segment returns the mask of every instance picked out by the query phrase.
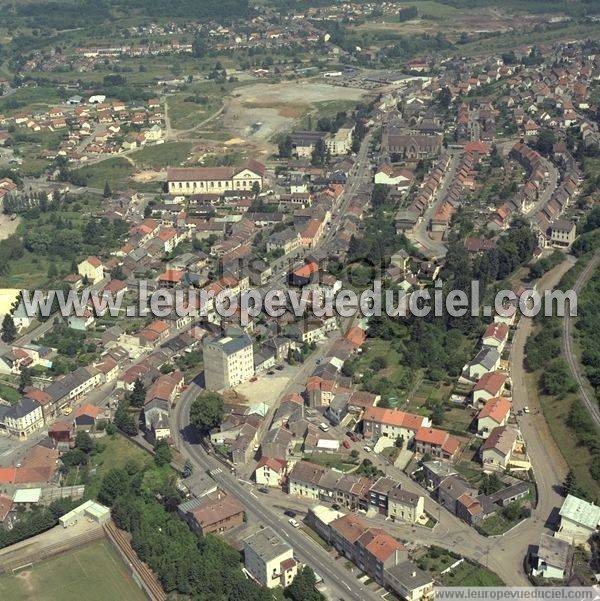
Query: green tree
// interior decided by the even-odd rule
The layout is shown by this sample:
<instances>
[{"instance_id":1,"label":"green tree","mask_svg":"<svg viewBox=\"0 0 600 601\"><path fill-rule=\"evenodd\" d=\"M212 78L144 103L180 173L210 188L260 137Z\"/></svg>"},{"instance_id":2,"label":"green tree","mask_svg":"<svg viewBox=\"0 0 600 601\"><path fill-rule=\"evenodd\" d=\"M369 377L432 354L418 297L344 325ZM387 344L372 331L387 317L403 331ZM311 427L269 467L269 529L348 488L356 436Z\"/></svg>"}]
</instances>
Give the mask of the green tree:
<instances>
[{"instance_id":1,"label":"green tree","mask_svg":"<svg viewBox=\"0 0 600 601\"><path fill-rule=\"evenodd\" d=\"M111 197L112 197L112 191L108 181L106 181L104 186L103 197L107 199Z\"/></svg>"},{"instance_id":2,"label":"green tree","mask_svg":"<svg viewBox=\"0 0 600 601\"><path fill-rule=\"evenodd\" d=\"M172 459L171 449L168 444L165 440L159 440L155 445L154 449L155 453L154 456L154 460L157 466L161 467L170 463Z\"/></svg>"},{"instance_id":3,"label":"green tree","mask_svg":"<svg viewBox=\"0 0 600 601\"><path fill-rule=\"evenodd\" d=\"M292 143L291 136L287 135L279 142L278 147L279 156L282 158L287 158L291 157L293 148Z\"/></svg>"},{"instance_id":4,"label":"green tree","mask_svg":"<svg viewBox=\"0 0 600 601\"><path fill-rule=\"evenodd\" d=\"M98 500L102 503L111 506L116 499L127 492L129 488L129 478L126 470L113 468L107 472L102 481L100 489L98 493Z\"/></svg>"},{"instance_id":5,"label":"green tree","mask_svg":"<svg viewBox=\"0 0 600 601\"><path fill-rule=\"evenodd\" d=\"M144 405L146 394L146 389L141 379L137 378L134 383L133 389L130 395L129 400L130 404L135 407L141 407Z\"/></svg>"},{"instance_id":6,"label":"green tree","mask_svg":"<svg viewBox=\"0 0 600 601\"><path fill-rule=\"evenodd\" d=\"M203 58L207 53L208 49L208 45L204 36L199 34L194 39L192 43L192 53L195 58Z\"/></svg>"},{"instance_id":7,"label":"green tree","mask_svg":"<svg viewBox=\"0 0 600 601\"><path fill-rule=\"evenodd\" d=\"M10 343L14 341L17 335L17 330L12 316L8 313L3 317L1 338L5 343Z\"/></svg>"},{"instance_id":8,"label":"green tree","mask_svg":"<svg viewBox=\"0 0 600 601\"><path fill-rule=\"evenodd\" d=\"M190 408L190 423L203 435L207 434L211 429L218 426L221 422L223 418L224 409L222 396L216 392L208 391L204 391L196 397Z\"/></svg>"},{"instance_id":9,"label":"green tree","mask_svg":"<svg viewBox=\"0 0 600 601\"><path fill-rule=\"evenodd\" d=\"M324 601L325 597L315 588L316 582L316 577L311 567L305 566L299 570L291 584L285 589L284 596L292 601Z\"/></svg>"},{"instance_id":10,"label":"green tree","mask_svg":"<svg viewBox=\"0 0 600 601\"><path fill-rule=\"evenodd\" d=\"M83 431L79 431L75 438L75 448L80 450L87 454L91 453L94 449L94 442L91 437L87 432Z\"/></svg>"},{"instance_id":11,"label":"green tree","mask_svg":"<svg viewBox=\"0 0 600 601\"><path fill-rule=\"evenodd\" d=\"M33 383L32 372L30 368L24 367L21 371L19 378L19 392L23 393L27 387L32 386Z\"/></svg>"},{"instance_id":12,"label":"green tree","mask_svg":"<svg viewBox=\"0 0 600 601\"><path fill-rule=\"evenodd\" d=\"M315 144L311 157L311 165L323 167L327 163L329 158L327 148L325 142L323 138L319 138Z\"/></svg>"}]
</instances>

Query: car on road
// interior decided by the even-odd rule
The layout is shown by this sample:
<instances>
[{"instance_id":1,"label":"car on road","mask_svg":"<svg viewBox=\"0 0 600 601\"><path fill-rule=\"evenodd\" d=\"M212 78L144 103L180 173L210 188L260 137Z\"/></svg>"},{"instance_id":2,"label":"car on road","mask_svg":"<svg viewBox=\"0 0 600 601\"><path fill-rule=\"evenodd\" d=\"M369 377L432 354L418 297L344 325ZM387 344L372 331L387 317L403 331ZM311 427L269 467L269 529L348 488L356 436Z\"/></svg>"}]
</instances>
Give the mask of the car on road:
<instances>
[{"instance_id":1,"label":"car on road","mask_svg":"<svg viewBox=\"0 0 600 601\"><path fill-rule=\"evenodd\" d=\"M351 431L347 431L346 433L349 438L354 442L356 442L358 441L358 437L355 433Z\"/></svg>"},{"instance_id":2,"label":"car on road","mask_svg":"<svg viewBox=\"0 0 600 601\"><path fill-rule=\"evenodd\" d=\"M372 449L368 446L366 444L363 448L364 451L368 453L372 451Z\"/></svg>"},{"instance_id":3,"label":"car on road","mask_svg":"<svg viewBox=\"0 0 600 601\"><path fill-rule=\"evenodd\" d=\"M277 365L275 368L276 370L281 371L285 368L284 367L283 365Z\"/></svg>"},{"instance_id":4,"label":"car on road","mask_svg":"<svg viewBox=\"0 0 600 601\"><path fill-rule=\"evenodd\" d=\"M284 515L285 515L292 518L296 517L296 512L292 510L289 509L284 511Z\"/></svg>"},{"instance_id":5,"label":"car on road","mask_svg":"<svg viewBox=\"0 0 600 601\"><path fill-rule=\"evenodd\" d=\"M343 447L347 449L350 448L350 444L348 440L344 440L342 444L343 444Z\"/></svg>"},{"instance_id":6,"label":"car on road","mask_svg":"<svg viewBox=\"0 0 600 601\"><path fill-rule=\"evenodd\" d=\"M523 412L526 414L529 414L530 412L530 410L528 406L524 406L523 408Z\"/></svg>"},{"instance_id":7,"label":"car on road","mask_svg":"<svg viewBox=\"0 0 600 601\"><path fill-rule=\"evenodd\" d=\"M300 527L300 523L295 519L294 518L290 518L288 521L294 528L298 528Z\"/></svg>"},{"instance_id":8,"label":"car on road","mask_svg":"<svg viewBox=\"0 0 600 601\"><path fill-rule=\"evenodd\" d=\"M267 373L269 375L273 375L276 373L272 370L268 370Z\"/></svg>"},{"instance_id":9,"label":"car on road","mask_svg":"<svg viewBox=\"0 0 600 601\"><path fill-rule=\"evenodd\" d=\"M257 491L263 494L267 494L269 493L269 489L266 487L259 487Z\"/></svg>"},{"instance_id":10,"label":"car on road","mask_svg":"<svg viewBox=\"0 0 600 601\"><path fill-rule=\"evenodd\" d=\"M324 432L327 432L329 429L329 425L324 422L323 422L319 424L319 428Z\"/></svg>"}]
</instances>

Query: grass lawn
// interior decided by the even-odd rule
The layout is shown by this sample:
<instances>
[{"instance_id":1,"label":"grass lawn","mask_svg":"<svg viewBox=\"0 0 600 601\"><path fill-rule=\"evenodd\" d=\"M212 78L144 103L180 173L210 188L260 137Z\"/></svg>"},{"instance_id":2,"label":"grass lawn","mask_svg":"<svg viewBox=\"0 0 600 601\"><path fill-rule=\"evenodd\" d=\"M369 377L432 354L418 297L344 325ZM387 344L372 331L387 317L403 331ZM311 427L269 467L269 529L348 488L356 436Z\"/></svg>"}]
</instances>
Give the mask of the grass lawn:
<instances>
[{"instance_id":1,"label":"grass lawn","mask_svg":"<svg viewBox=\"0 0 600 601\"><path fill-rule=\"evenodd\" d=\"M445 586L462 586L479 587L504 586L504 582L493 572L483 567L465 561L449 573L445 574L440 577L441 583Z\"/></svg>"},{"instance_id":2,"label":"grass lawn","mask_svg":"<svg viewBox=\"0 0 600 601\"><path fill-rule=\"evenodd\" d=\"M4 276L0 277L0 286L10 288L16 288L32 290L43 286L48 280L48 270L52 262L60 272L69 267L70 263L55 256L52 261L49 257L35 255L27 251L25 251L22 257L11 262L11 268L10 273Z\"/></svg>"},{"instance_id":3,"label":"grass lawn","mask_svg":"<svg viewBox=\"0 0 600 601\"><path fill-rule=\"evenodd\" d=\"M550 43L557 40L564 39L574 39L597 38L600 32L600 24L585 24L575 23L564 27L537 32L533 31L526 31L527 43L532 45L538 43ZM466 56L492 52L510 51L522 43L524 31L512 33L504 33L485 39L474 41L460 46L460 53Z\"/></svg>"},{"instance_id":4,"label":"grass lawn","mask_svg":"<svg viewBox=\"0 0 600 601\"><path fill-rule=\"evenodd\" d=\"M103 447L100 453L93 455L90 470L90 478L85 491L86 498L95 498L99 490L102 478L110 469L117 468L123 468L128 464L132 462L141 467L152 464L153 460L151 455L125 437L119 434L99 439L98 444Z\"/></svg>"},{"instance_id":5,"label":"grass lawn","mask_svg":"<svg viewBox=\"0 0 600 601\"><path fill-rule=\"evenodd\" d=\"M0 382L0 398L5 400L12 404L16 403L21 397L21 395L17 389L7 384Z\"/></svg>"},{"instance_id":6,"label":"grass lawn","mask_svg":"<svg viewBox=\"0 0 600 601\"><path fill-rule=\"evenodd\" d=\"M56 86L38 86L36 87L23 87L16 90L14 94L0 100L0 112L7 114L11 114L24 111L28 108L32 108L35 106L49 106L60 102L60 98L58 94ZM15 103L19 104L17 108L11 108Z\"/></svg>"},{"instance_id":7,"label":"grass lawn","mask_svg":"<svg viewBox=\"0 0 600 601\"><path fill-rule=\"evenodd\" d=\"M506 532L521 520L510 521L504 517L501 513L497 513L497 514L490 516L481 523L478 529L481 532L489 536L499 535Z\"/></svg>"},{"instance_id":8,"label":"grass lawn","mask_svg":"<svg viewBox=\"0 0 600 601\"><path fill-rule=\"evenodd\" d=\"M87 179L87 184L89 187L102 189L107 181L113 191L128 188L127 181L135 169L132 164L124 158L120 157L113 157L91 165L85 166L76 171Z\"/></svg>"},{"instance_id":9,"label":"grass lawn","mask_svg":"<svg viewBox=\"0 0 600 601\"><path fill-rule=\"evenodd\" d=\"M445 409L444 418L442 426L445 429L461 434L468 433L469 427L473 420L469 409L466 408L453 406L453 407Z\"/></svg>"},{"instance_id":10,"label":"grass lawn","mask_svg":"<svg viewBox=\"0 0 600 601\"><path fill-rule=\"evenodd\" d=\"M574 472L577 483L587 492L591 499L598 500L600 496L599 484L590 476L590 467L592 460L592 456L586 447L579 444L571 429L566 424L572 402L579 396L572 394L563 399L540 395L539 398L543 413L555 441L570 469ZM528 391L528 395L537 394L537 381L539 374L526 374L526 383Z\"/></svg>"},{"instance_id":11,"label":"grass lawn","mask_svg":"<svg viewBox=\"0 0 600 601\"><path fill-rule=\"evenodd\" d=\"M316 454L305 455L303 459L323 466L339 470L345 472L351 471L357 467L357 464L353 464L348 461L345 456L337 454L324 454L314 453Z\"/></svg>"},{"instance_id":12,"label":"grass lawn","mask_svg":"<svg viewBox=\"0 0 600 601\"><path fill-rule=\"evenodd\" d=\"M177 166L184 162L188 158L193 144L189 142L168 142L166 143L153 146L149 146L131 154L130 157L139 167L158 167Z\"/></svg>"},{"instance_id":13,"label":"grass lawn","mask_svg":"<svg viewBox=\"0 0 600 601\"><path fill-rule=\"evenodd\" d=\"M79 601L83 599L90 601L105 601L109 599L126 599L130 601L142 601L147 598L134 581L123 562L107 540L99 540L88 545L41 562L15 574L7 574L0 576L0 598L12 601L27 601L31 599L38 601Z\"/></svg>"}]
</instances>

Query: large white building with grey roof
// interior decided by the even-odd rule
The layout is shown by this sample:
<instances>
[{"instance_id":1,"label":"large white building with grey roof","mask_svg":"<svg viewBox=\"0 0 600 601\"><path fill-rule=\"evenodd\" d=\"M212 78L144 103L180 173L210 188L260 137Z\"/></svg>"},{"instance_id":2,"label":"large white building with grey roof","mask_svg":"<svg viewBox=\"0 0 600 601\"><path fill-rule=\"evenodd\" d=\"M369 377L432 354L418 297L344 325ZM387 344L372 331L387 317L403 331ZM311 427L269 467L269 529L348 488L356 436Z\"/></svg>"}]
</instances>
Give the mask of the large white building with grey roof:
<instances>
[{"instance_id":1,"label":"large white building with grey roof","mask_svg":"<svg viewBox=\"0 0 600 601\"><path fill-rule=\"evenodd\" d=\"M205 380L206 389L218 391L232 388L250 379L254 374L254 357L252 341L248 335L243 332L236 335L224 336L209 340L204 342L203 353Z\"/></svg>"},{"instance_id":2,"label":"large white building with grey roof","mask_svg":"<svg viewBox=\"0 0 600 601\"><path fill-rule=\"evenodd\" d=\"M573 495L568 494L559 512L561 520L559 528L555 536L574 545L585 544L592 535L597 532L600 524L600 507L592 503L579 498Z\"/></svg>"},{"instance_id":3,"label":"large white building with grey roof","mask_svg":"<svg viewBox=\"0 0 600 601\"><path fill-rule=\"evenodd\" d=\"M244 540L244 563L246 571L262 586L269 588L274 588L278 586L285 587L289 586L297 573L298 565L293 555L293 548L271 528L264 527Z\"/></svg>"}]
</instances>

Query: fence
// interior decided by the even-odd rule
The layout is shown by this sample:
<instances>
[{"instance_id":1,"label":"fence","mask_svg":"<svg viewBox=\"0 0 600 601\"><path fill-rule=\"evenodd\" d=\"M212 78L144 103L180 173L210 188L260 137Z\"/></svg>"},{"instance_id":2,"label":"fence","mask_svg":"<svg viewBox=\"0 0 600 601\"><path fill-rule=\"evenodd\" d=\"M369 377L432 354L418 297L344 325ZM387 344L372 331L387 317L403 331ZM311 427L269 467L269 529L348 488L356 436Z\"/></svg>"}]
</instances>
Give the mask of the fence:
<instances>
[{"instance_id":1,"label":"fence","mask_svg":"<svg viewBox=\"0 0 600 601\"><path fill-rule=\"evenodd\" d=\"M120 530L111 520L104 525L104 529L110 541L130 570L133 578L146 594L151 601L166 601L166 595L154 573L150 569L147 565L140 560L131 545L128 537L125 532Z\"/></svg>"},{"instance_id":2,"label":"fence","mask_svg":"<svg viewBox=\"0 0 600 601\"><path fill-rule=\"evenodd\" d=\"M102 528L94 528L94 529L51 545L29 552L25 549L17 549L11 558L9 554L3 555L0 564L0 573L10 572L14 572L46 559L84 545L90 542L104 538L105 534Z\"/></svg>"}]
</instances>

